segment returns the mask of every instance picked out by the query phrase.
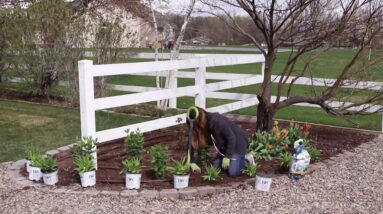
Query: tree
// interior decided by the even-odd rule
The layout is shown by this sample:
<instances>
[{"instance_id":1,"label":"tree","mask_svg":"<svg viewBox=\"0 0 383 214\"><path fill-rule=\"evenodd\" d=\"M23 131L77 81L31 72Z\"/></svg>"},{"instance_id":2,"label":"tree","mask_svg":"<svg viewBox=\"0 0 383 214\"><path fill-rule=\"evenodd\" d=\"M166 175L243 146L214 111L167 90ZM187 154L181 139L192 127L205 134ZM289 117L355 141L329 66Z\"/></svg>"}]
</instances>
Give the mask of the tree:
<instances>
[{"instance_id":1,"label":"tree","mask_svg":"<svg viewBox=\"0 0 383 214\"><path fill-rule=\"evenodd\" d=\"M181 42L182 42L184 37L187 25L189 21L195 5L196 1L197 0L190 0L184 17L184 21L181 28L170 55L170 60L174 60L178 59L179 55ZM177 82L176 81L177 71L175 70L173 71L169 71L169 73L167 77L166 78L165 84L165 88L172 88L176 87ZM170 100L162 100L160 105L162 109L166 109L169 104Z\"/></svg>"},{"instance_id":2,"label":"tree","mask_svg":"<svg viewBox=\"0 0 383 214\"><path fill-rule=\"evenodd\" d=\"M210 7L208 13L225 20L230 27L247 36L265 57L264 79L257 95L259 102L257 109L257 130L270 130L272 126L272 121L276 112L291 105L301 103L307 103L318 105L330 114L347 119L348 115L355 113L364 114L367 109L371 109L374 104L381 104L383 99L383 90L377 91L372 91L368 88L360 89L355 88L346 92L339 87L346 85L356 85L362 80L373 74L371 70L382 60L383 55L376 51L369 61L366 55L373 39L382 31L382 2L378 0L342 0L338 1L322 0L298 0L282 1L278 0L262 1L236 0L219 0L211 1L203 0L204 4ZM353 51L353 55L347 63L337 73L337 78L333 84L329 84L321 91L312 85L312 92L309 96L293 95L292 91L298 78L313 76L312 64L324 53L337 45L350 40L351 32L358 31L362 40L358 41L359 47ZM262 46L259 38L242 28L227 8L234 8L248 15L252 19L255 28L261 32L262 38L267 45L266 49ZM278 48L285 46L291 47L291 52L282 70L276 70L275 65ZM278 74L276 88L276 96L272 97L273 73ZM347 102L356 94L364 94L365 99L356 101L352 104ZM339 100L343 105L336 107L330 105L333 100ZM349 109L357 106L362 107L360 111L350 113ZM381 108L373 110L375 112L382 112Z\"/></svg>"}]
</instances>

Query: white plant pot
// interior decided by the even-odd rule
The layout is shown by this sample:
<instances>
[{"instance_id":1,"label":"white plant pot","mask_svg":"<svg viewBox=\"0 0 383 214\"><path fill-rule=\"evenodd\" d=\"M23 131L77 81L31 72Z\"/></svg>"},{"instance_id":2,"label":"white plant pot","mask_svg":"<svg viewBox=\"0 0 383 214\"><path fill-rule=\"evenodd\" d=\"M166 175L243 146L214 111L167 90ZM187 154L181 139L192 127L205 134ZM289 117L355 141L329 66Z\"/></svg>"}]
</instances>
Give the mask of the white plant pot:
<instances>
[{"instance_id":1,"label":"white plant pot","mask_svg":"<svg viewBox=\"0 0 383 214\"><path fill-rule=\"evenodd\" d=\"M260 175L256 175L255 184L256 190L260 191L264 191L268 192L270 188L272 182L272 178L267 176Z\"/></svg>"},{"instance_id":2,"label":"white plant pot","mask_svg":"<svg viewBox=\"0 0 383 214\"><path fill-rule=\"evenodd\" d=\"M182 175L184 176L177 175L173 175L174 188L176 189L180 189L188 187L189 181L189 179L190 175Z\"/></svg>"},{"instance_id":3,"label":"white plant pot","mask_svg":"<svg viewBox=\"0 0 383 214\"><path fill-rule=\"evenodd\" d=\"M42 168L30 166L29 169L29 177L28 175L29 180L38 181L42 178L42 174L41 169Z\"/></svg>"},{"instance_id":4,"label":"white plant pot","mask_svg":"<svg viewBox=\"0 0 383 214\"><path fill-rule=\"evenodd\" d=\"M84 187L94 186L96 183L96 172L94 169L93 171L82 173L80 173L81 186Z\"/></svg>"},{"instance_id":5,"label":"white plant pot","mask_svg":"<svg viewBox=\"0 0 383 214\"><path fill-rule=\"evenodd\" d=\"M27 160L26 163L26 170L29 174L30 170L30 167L32 162L29 160Z\"/></svg>"},{"instance_id":6,"label":"white plant pot","mask_svg":"<svg viewBox=\"0 0 383 214\"><path fill-rule=\"evenodd\" d=\"M55 172L49 173L43 173L42 175L44 183L44 184L51 185L56 185L54 184L58 183L58 171L56 170Z\"/></svg>"},{"instance_id":7,"label":"white plant pot","mask_svg":"<svg viewBox=\"0 0 383 214\"><path fill-rule=\"evenodd\" d=\"M126 188L129 189L140 189L141 177L143 175L139 174L134 174L126 173Z\"/></svg>"}]
</instances>

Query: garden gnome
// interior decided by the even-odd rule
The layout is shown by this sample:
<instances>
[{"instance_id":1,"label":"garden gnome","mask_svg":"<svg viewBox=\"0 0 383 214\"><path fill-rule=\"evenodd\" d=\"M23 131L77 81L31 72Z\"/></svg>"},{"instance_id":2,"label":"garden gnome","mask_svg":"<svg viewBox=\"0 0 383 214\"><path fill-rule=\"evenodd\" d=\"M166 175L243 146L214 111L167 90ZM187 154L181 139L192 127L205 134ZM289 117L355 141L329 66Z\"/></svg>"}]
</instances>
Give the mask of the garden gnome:
<instances>
[{"instance_id":1,"label":"garden gnome","mask_svg":"<svg viewBox=\"0 0 383 214\"><path fill-rule=\"evenodd\" d=\"M294 180L296 181L300 179L306 172L308 168L310 161L311 157L307 151L304 147L303 143L303 139L300 139L294 142L294 150L293 159L292 163L290 167L290 177Z\"/></svg>"}]
</instances>

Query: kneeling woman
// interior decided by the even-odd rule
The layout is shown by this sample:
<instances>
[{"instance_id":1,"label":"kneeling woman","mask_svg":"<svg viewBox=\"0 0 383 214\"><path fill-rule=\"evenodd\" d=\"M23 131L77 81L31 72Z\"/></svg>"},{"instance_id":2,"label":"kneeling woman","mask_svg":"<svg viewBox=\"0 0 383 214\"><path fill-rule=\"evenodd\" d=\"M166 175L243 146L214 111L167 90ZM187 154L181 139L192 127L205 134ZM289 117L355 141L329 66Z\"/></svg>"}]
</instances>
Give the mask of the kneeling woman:
<instances>
[{"instance_id":1,"label":"kneeling woman","mask_svg":"<svg viewBox=\"0 0 383 214\"><path fill-rule=\"evenodd\" d=\"M210 113L198 107L192 107L188 108L187 121L190 129L190 123L194 120L193 133L193 140L192 145L193 149L203 148L210 145L214 146L217 152L214 162L214 165L218 168L228 170L228 176L234 177L242 174L242 170L249 164L254 164L254 158L250 155L246 155L249 144L247 133L228 118L218 113ZM194 162L191 165L192 170L200 170Z\"/></svg>"}]
</instances>

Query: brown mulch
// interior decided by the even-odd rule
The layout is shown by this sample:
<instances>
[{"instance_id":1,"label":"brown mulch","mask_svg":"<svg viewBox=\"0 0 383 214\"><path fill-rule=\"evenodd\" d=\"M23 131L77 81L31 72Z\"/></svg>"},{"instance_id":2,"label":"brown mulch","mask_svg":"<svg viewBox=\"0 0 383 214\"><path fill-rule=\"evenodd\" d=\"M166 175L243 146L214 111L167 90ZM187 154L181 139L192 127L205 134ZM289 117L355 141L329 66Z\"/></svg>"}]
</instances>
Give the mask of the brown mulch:
<instances>
[{"instance_id":1,"label":"brown mulch","mask_svg":"<svg viewBox=\"0 0 383 214\"><path fill-rule=\"evenodd\" d=\"M143 171L141 189L162 189L173 188L172 179L171 175L168 175L162 180L155 179L150 168L150 162L151 160L149 152L151 146L158 144L164 145L168 148L171 158L177 160L186 155L186 148L178 143L180 130L180 127L173 128L145 133L145 141L146 153L143 159ZM317 142L316 146L321 152L321 159L322 161L338 154L344 150L351 150L363 143L371 140L377 136L377 134L348 129L314 125L309 136ZM103 143L98 146L98 160L97 183L96 188L103 190L121 190L125 188L125 176L121 171L122 166L121 161L126 158L124 143L124 138ZM73 161L71 151L59 153L58 157L59 175L59 186L66 186L75 183L79 183L79 177L73 168ZM225 186L233 182L240 182L249 178L245 175L234 178L229 177L223 173L219 181L212 183L202 180L201 174L191 173L189 186L194 187L208 185L216 185ZM282 169L278 160L260 162L261 171L271 172L276 175L281 175L289 173L286 169ZM242 128L246 129L250 134L255 132L255 125L247 123L239 123ZM214 149L212 148L211 153L214 158ZM288 124L281 123L282 128Z\"/></svg>"}]
</instances>

